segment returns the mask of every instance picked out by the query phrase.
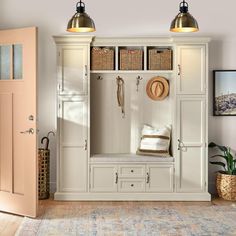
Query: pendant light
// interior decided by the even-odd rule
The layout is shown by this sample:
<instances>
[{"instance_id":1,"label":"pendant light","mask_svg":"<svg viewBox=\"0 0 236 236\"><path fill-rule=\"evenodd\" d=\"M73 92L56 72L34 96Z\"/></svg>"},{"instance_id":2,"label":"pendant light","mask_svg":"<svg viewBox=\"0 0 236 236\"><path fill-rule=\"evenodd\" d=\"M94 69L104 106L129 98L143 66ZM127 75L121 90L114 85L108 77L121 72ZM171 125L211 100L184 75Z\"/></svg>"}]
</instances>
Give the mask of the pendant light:
<instances>
[{"instance_id":1,"label":"pendant light","mask_svg":"<svg viewBox=\"0 0 236 236\"><path fill-rule=\"evenodd\" d=\"M188 11L188 3L184 0L180 3L179 8L180 6L180 11L179 13L172 22L170 27L170 31L175 32L195 32L199 30L197 21L194 18Z\"/></svg>"},{"instance_id":2,"label":"pendant light","mask_svg":"<svg viewBox=\"0 0 236 236\"><path fill-rule=\"evenodd\" d=\"M94 22L85 11L85 3L80 0L76 5L76 11L77 11L73 16L68 23L67 30L69 32L92 32L96 30Z\"/></svg>"}]
</instances>

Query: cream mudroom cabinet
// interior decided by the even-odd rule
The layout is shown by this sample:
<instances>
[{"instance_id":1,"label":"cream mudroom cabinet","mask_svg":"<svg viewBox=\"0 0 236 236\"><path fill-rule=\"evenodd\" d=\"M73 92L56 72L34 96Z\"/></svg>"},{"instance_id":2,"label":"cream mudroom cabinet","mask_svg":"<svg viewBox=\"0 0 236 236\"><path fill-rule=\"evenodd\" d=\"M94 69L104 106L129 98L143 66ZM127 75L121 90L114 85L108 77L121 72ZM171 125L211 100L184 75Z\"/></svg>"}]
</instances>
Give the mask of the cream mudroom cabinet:
<instances>
[{"instance_id":1,"label":"cream mudroom cabinet","mask_svg":"<svg viewBox=\"0 0 236 236\"><path fill-rule=\"evenodd\" d=\"M60 40L60 38L55 38L58 46L57 49L57 73L58 79L57 114L57 127L58 125L57 136L58 151L57 160L57 189L58 193L74 193L87 192L88 188L87 184L88 180L88 159L89 119L89 63L89 56L91 37L76 37L71 39L70 43Z\"/></svg>"},{"instance_id":2,"label":"cream mudroom cabinet","mask_svg":"<svg viewBox=\"0 0 236 236\"><path fill-rule=\"evenodd\" d=\"M58 83L57 124L58 149L57 160L57 190L55 194L55 200L129 200L192 201L210 201L208 190L207 117L208 97L208 38L188 37L178 37L162 38L154 37L102 38L89 36L67 35L54 37L57 48L57 79ZM145 123L159 128L168 124L171 128L171 135L170 156L164 157L141 155L136 154L140 141L142 128ZM155 76L165 77L170 87L168 97L161 101L153 101L146 95L146 83ZM126 68L123 63L123 55L124 49L128 52L138 50L141 64L136 64ZM150 63L150 56L153 51L157 53L166 53L171 56L171 63L154 65ZM124 103L122 109L117 102L117 78L123 80L125 89ZM99 53L100 59L95 62L92 59L93 53ZM99 63L106 61L108 67L104 68ZM95 67L93 63L97 63Z\"/></svg>"}]
</instances>

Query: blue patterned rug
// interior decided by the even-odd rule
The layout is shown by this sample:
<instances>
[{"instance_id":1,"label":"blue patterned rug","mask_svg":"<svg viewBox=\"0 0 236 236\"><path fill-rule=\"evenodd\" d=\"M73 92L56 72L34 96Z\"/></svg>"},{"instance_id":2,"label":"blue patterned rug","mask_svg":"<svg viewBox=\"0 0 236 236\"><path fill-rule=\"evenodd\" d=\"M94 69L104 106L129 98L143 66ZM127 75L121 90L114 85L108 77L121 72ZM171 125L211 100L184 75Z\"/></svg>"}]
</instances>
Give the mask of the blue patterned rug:
<instances>
[{"instance_id":1,"label":"blue patterned rug","mask_svg":"<svg viewBox=\"0 0 236 236\"><path fill-rule=\"evenodd\" d=\"M161 206L159 202L155 207L155 203L149 204L136 203L134 204L126 204L118 203L114 205L110 203L106 204L102 203L101 205L92 203L82 204L78 203L74 204L52 205L46 208L44 214L40 217L36 219L24 218L23 222L20 227L16 235L19 236L48 236L46 235L55 236L136 236L212 236L216 235L225 236L236 235L236 203L231 206L199 206L195 205L191 206L175 206L167 205Z\"/></svg>"}]
</instances>

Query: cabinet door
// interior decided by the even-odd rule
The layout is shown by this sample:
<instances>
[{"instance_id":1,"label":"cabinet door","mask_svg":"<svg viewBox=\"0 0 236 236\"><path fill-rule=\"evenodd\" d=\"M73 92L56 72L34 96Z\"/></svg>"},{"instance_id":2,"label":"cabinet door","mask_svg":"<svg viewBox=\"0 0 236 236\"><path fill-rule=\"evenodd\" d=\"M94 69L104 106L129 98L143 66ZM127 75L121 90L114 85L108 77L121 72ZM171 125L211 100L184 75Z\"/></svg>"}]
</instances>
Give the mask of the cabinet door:
<instances>
[{"instance_id":1,"label":"cabinet door","mask_svg":"<svg viewBox=\"0 0 236 236\"><path fill-rule=\"evenodd\" d=\"M88 46L84 45L80 46L64 46L59 49L59 62L58 72L59 84L58 89L59 89L58 93L61 95L70 95L74 94L79 95L86 95L87 93L88 75L89 71L88 64Z\"/></svg>"},{"instance_id":2,"label":"cabinet door","mask_svg":"<svg viewBox=\"0 0 236 236\"><path fill-rule=\"evenodd\" d=\"M207 165L206 154L206 112L205 99L200 97L201 98L188 98L178 98L177 115L178 122L177 127L178 147L177 156L178 160L177 163L179 163L177 176L177 192L202 192L205 190L206 170Z\"/></svg>"},{"instance_id":3,"label":"cabinet door","mask_svg":"<svg viewBox=\"0 0 236 236\"><path fill-rule=\"evenodd\" d=\"M173 192L173 165L156 165L152 164L154 165L147 165L146 191L149 192Z\"/></svg>"},{"instance_id":4,"label":"cabinet door","mask_svg":"<svg viewBox=\"0 0 236 236\"><path fill-rule=\"evenodd\" d=\"M101 165L97 164L99 165L91 165L91 170L90 168L91 173L91 177L90 181L91 181L90 187L90 191L93 192L117 192L118 178L117 166L115 165Z\"/></svg>"},{"instance_id":5,"label":"cabinet door","mask_svg":"<svg viewBox=\"0 0 236 236\"><path fill-rule=\"evenodd\" d=\"M59 178L60 180L59 185L60 191L67 192L83 192L87 190L87 142L88 130L87 126L88 122L87 109L87 98L80 97L74 98L70 98L62 97L59 102L59 115L58 119L59 127L59 162L60 174Z\"/></svg>"},{"instance_id":6,"label":"cabinet door","mask_svg":"<svg viewBox=\"0 0 236 236\"><path fill-rule=\"evenodd\" d=\"M205 94L206 86L206 50L205 45L191 45L187 46L178 46L177 49L177 94Z\"/></svg>"}]
</instances>

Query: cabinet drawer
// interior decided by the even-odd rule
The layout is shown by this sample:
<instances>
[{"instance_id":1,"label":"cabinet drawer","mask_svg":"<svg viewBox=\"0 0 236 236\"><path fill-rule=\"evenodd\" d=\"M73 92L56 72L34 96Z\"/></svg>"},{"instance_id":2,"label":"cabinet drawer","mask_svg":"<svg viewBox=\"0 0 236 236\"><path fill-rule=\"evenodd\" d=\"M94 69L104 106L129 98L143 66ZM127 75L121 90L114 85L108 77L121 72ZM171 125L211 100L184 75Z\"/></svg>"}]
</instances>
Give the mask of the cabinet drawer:
<instances>
[{"instance_id":1,"label":"cabinet drawer","mask_svg":"<svg viewBox=\"0 0 236 236\"><path fill-rule=\"evenodd\" d=\"M119 167L119 177L124 177L128 178L137 177L145 177L145 166L143 165L122 165L120 166Z\"/></svg>"},{"instance_id":2,"label":"cabinet drawer","mask_svg":"<svg viewBox=\"0 0 236 236\"><path fill-rule=\"evenodd\" d=\"M119 182L119 192L144 192L145 190L145 179L120 179Z\"/></svg>"}]
</instances>

